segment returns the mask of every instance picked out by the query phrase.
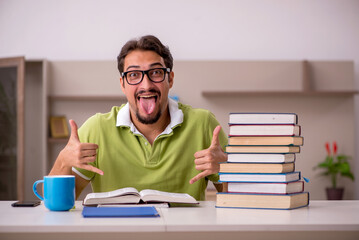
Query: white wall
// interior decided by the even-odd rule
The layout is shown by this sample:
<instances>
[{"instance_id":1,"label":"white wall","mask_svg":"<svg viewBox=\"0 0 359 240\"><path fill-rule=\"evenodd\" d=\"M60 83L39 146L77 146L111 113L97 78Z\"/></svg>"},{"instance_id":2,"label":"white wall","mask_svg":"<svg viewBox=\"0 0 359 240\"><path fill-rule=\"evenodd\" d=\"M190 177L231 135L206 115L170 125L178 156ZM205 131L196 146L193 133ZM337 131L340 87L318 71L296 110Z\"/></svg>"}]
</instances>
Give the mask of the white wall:
<instances>
[{"instance_id":1,"label":"white wall","mask_svg":"<svg viewBox=\"0 0 359 240\"><path fill-rule=\"evenodd\" d=\"M61 1L51 0L0 0L0 56L19 55L25 54L29 58L42 58L61 60L111 59L115 58L121 47L128 39L145 34L155 34L171 47L176 60L201 59L324 59L359 59L359 2L355 0L250 0L245 1L237 0L222 1L218 0L187 0L177 1L155 0L150 1L142 0L132 1L110 0L99 1L89 0L65 0Z\"/></svg>"},{"instance_id":2,"label":"white wall","mask_svg":"<svg viewBox=\"0 0 359 240\"><path fill-rule=\"evenodd\" d=\"M97 1L81 0L77 1L71 0L56 1L52 0L0 0L0 57L24 55L28 58L45 58L51 60L114 60L123 44L131 38L146 34L155 34L171 48L175 60L283 60L301 60L305 59L316 60L354 60L356 85L358 88L359 76L359 0L253 0L241 1L195 0L173 1L157 0L147 1L143 0L131 1L111 0ZM356 126L359 122L359 97L356 96L354 106L356 110ZM356 198L359 199L359 185L357 181L356 186ZM356 176L359 177L359 163L355 166ZM356 140L359 135L359 128L355 128ZM359 148L355 148L355 155L359 157Z\"/></svg>"}]
</instances>

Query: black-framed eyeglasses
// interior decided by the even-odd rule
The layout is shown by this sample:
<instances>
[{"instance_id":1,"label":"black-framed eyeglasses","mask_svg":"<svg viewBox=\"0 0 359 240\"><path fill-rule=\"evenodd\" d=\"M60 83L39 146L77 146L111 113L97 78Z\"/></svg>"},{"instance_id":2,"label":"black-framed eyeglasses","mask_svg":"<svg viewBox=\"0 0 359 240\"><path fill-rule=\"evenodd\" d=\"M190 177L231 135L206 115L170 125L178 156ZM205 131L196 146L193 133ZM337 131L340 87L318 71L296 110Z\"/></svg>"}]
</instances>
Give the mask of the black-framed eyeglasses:
<instances>
[{"instance_id":1,"label":"black-framed eyeglasses","mask_svg":"<svg viewBox=\"0 0 359 240\"><path fill-rule=\"evenodd\" d=\"M122 73L122 77L124 77L129 85L136 85L142 82L144 75L147 75L148 79L152 81L152 82L159 83L165 80L166 73L170 73L170 68L152 68L154 69L144 70L146 71L139 70L135 70L124 72Z\"/></svg>"}]
</instances>

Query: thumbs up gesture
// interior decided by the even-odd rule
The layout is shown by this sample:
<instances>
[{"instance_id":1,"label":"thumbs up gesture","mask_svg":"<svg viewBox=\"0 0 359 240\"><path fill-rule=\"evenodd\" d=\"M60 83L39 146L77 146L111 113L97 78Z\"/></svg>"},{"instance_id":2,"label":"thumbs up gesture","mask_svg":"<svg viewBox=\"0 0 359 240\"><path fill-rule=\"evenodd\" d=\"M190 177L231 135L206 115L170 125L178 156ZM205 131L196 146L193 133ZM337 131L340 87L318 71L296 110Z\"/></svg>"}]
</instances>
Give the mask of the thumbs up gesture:
<instances>
[{"instance_id":1,"label":"thumbs up gesture","mask_svg":"<svg viewBox=\"0 0 359 240\"><path fill-rule=\"evenodd\" d=\"M201 171L203 171L191 179L189 183L192 184L200 179L212 174L220 172L219 171L219 163L227 160L227 156L224 152L220 144L219 139L219 135L221 128L222 127L218 125L214 130L213 132L213 136L211 144L209 148L199 151L194 154L195 160L195 165L196 169Z\"/></svg>"},{"instance_id":2,"label":"thumbs up gesture","mask_svg":"<svg viewBox=\"0 0 359 240\"><path fill-rule=\"evenodd\" d=\"M96 161L96 157L98 146L97 144L89 143L81 143L79 139L78 132L78 128L76 122L70 119L71 134L68 142L64 149L60 153L56 162L60 161L63 168L70 169L68 168L76 167L84 169L103 175L103 172L99 169L93 166L88 164L88 163Z\"/></svg>"}]
</instances>

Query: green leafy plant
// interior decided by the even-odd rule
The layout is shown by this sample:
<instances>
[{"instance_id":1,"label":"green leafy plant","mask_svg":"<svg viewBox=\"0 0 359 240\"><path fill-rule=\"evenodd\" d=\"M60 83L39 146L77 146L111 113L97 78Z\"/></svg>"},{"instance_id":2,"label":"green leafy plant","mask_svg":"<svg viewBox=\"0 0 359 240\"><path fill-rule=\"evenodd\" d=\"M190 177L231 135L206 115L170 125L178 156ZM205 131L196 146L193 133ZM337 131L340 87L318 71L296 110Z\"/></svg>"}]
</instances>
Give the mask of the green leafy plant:
<instances>
[{"instance_id":1,"label":"green leafy plant","mask_svg":"<svg viewBox=\"0 0 359 240\"><path fill-rule=\"evenodd\" d=\"M331 152L330 145L328 142L325 145L327 153L327 155L324 161L319 163L315 168L315 169L319 168L325 170L320 175L329 176L332 184L332 188L337 188L337 180L339 175L344 176L342 177L347 177L354 181L354 176L352 172L351 173L351 168L349 162L347 161L351 158L350 157L346 155L337 155L337 143L333 141L333 152Z\"/></svg>"}]
</instances>

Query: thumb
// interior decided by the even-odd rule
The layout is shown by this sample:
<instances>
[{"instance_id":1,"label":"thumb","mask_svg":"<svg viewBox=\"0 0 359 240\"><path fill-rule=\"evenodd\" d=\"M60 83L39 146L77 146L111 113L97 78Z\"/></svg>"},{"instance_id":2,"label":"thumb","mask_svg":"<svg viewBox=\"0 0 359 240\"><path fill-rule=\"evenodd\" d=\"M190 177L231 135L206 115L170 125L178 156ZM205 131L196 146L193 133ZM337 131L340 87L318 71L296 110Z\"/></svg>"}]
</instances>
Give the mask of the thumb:
<instances>
[{"instance_id":1,"label":"thumb","mask_svg":"<svg viewBox=\"0 0 359 240\"><path fill-rule=\"evenodd\" d=\"M70 138L71 140L80 141L78 135L78 129L77 125L75 121L71 119L70 121L69 119L69 123L71 128L71 133Z\"/></svg>"},{"instance_id":2,"label":"thumb","mask_svg":"<svg viewBox=\"0 0 359 240\"><path fill-rule=\"evenodd\" d=\"M221 130L221 126L219 125L214 129L213 134L211 145L211 147L216 147L220 145L219 138L219 134Z\"/></svg>"}]
</instances>

